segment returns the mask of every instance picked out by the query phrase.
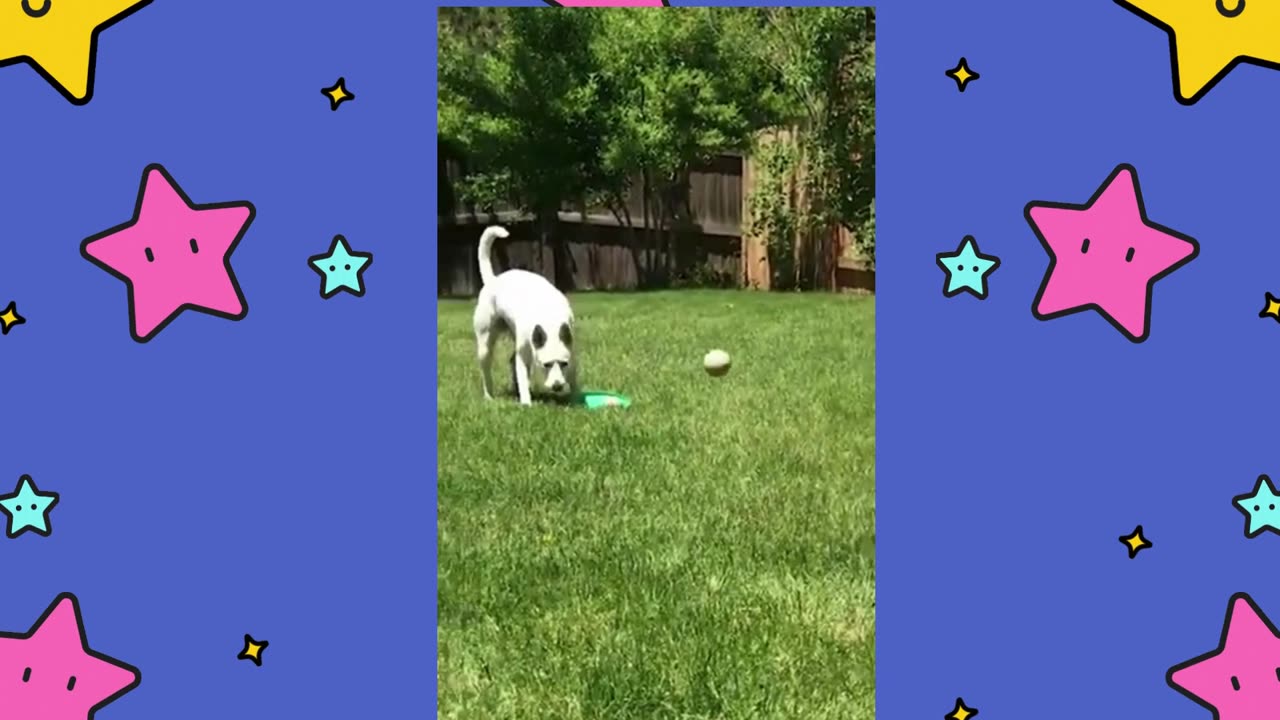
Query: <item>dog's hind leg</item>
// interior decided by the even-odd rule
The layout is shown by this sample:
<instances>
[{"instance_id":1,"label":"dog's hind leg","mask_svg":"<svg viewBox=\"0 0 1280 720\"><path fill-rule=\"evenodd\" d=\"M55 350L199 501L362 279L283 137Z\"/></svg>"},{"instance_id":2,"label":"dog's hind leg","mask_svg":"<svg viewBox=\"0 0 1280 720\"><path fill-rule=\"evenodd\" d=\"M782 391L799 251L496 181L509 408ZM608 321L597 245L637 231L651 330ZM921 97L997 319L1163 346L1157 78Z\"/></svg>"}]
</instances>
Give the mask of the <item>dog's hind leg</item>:
<instances>
[{"instance_id":1,"label":"dog's hind leg","mask_svg":"<svg viewBox=\"0 0 1280 720\"><path fill-rule=\"evenodd\" d=\"M477 358L481 370L484 394L486 399L494 399L494 388L492 374L493 351L496 340L495 333L487 329L477 331Z\"/></svg>"},{"instance_id":2,"label":"dog's hind leg","mask_svg":"<svg viewBox=\"0 0 1280 720\"><path fill-rule=\"evenodd\" d=\"M514 366L516 386L518 391L520 403L527 406L532 404L532 400L530 386L530 359L525 357L525 353L517 352L514 357Z\"/></svg>"}]
</instances>

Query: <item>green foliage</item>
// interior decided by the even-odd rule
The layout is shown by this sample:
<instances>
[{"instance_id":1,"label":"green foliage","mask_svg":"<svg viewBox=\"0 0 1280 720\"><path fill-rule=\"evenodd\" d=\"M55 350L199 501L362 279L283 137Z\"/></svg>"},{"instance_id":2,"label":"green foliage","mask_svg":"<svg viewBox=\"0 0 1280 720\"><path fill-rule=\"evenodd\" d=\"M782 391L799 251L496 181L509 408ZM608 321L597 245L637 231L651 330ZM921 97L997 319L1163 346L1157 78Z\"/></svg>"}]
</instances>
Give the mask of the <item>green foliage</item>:
<instances>
[{"instance_id":1,"label":"green foliage","mask_svg":"<svg viewBox=\"0 0 1280 720\"><path fill-rule=\"evenodd\" d=\"M611 101L605 115L608 125L602 159L607 170L621 175L645 169L662 178L673 179L691 166L728 151L748 149L755 131L779 119L778 78L747 48L752 29L743 14L708 8L685 8L678 11L657 13L646 9L621 9L602 14L603 25L594 45L603 80L609 84Z\"/></svg>"},{"instance_id":2,"label":"green foliage","mask_svg":"<svg viewBox=\"0 0 1280 720\"><path fill-rule=\"evenodd\" d=\"M602 13L602 25L593 47L600 69L601 86L608 88L601 179L610 185L608 194L616 206L630 193L633 180L640 177L643 212L638 224L643 232L646 247L661 248L665 231L681 218L681 205L687 206L688 178L691 168L727 152L748 150L757 131L782 119L781 81L750 47L757 28L755 19L742 11L704 8L683 8L678 11L660 13L642 9L618 9ZM673 266L675 235L671 230L665 237L668 267L648 270L649 285L659 276L668 284L687 283L689 277L680 277ZM634 228L638 225L628 214L625 221Z\"/></svg>"},{"instance_id":3,"label":"green foliage","mask_svg":"<svg viewBox=\"0 0 1280 720\"><path fill-rule=\"evenodd\" d=\"M873 197L869 210L864 220L858 229L856 237L859 246L870 262L873 269L875 265L876 215Z\"/></svg>"},{"instance_id":4,"label":"green foliage","mask_svg":"<svg viewBox=\"0 0 1280 720\"><path fill-rule=\"evenodd\" d=\"M443 142L458 148L468 163L466 179L457 186L463 198L486 210L505 203L545 216L569 200L592 199L613 209L619 220L642 233L633 242L638 264L641 244L655 250L675 244L674 226L688 202L688 177L693 167L727 152L750 152L762 130L789 128L795 148L763 150L764 182L754 199L751 222L769 237L772 253L782 259L797 234L842 224L853 232L865 252L874 252L874 10L863 8L683 8L660 11L636 8L565 12L536 8L441 8L439 26L439 131ZM624 201L638 189L643 203L642 218L632 218Z\"/></svg>"},{"instance_id":5,"label":"green foliage","mask_svg":"<svg viewBox=\"0 0 1280 720\"><path fill-rule=\"evenodd\" d=\"M850 230L861 253L874 263L875 131L875 14L872 8L763 8L756 11L769 31L762 34L761 51L783 79L786 97L792 100L787 148L774 152L774 156L761 164L768 190L753 197L752 225L769 238L771 258L786 265L797 235L821 232L837 223ZM775 280L785 280L792 267L775 268Z\"/></svg>"},{"instance_id":6,"label":"green foliage","mask_svg":"<svg viewBox=\"0 0 1280 720\"><path fill-rule=\"evenodd\" d=\"M774 143L758 147L755 158L758 175L755 191L750 198L752 231L763 236L766 240L772 278L772 286L776 289L790 289L794 282L794 240L802 222L808 220L792 209L790 189L788 183L795 170L798 154L792 145Z\"/></svg>"},{"instance_id":7,"label":"green foliage","mask_svg":"<svg viewBox=\"0 0 1280 720\"><path fill-rule=\"evenodd\" d=\"M730 289L736 286L736 276L732 273L715 267L711 262L704 261L692 264L678 271L672 280L672 288L707 288Z\"/></svg>"},{"instance_id":8,"label":"green foliage","mask_svg":"<svg viewBox=\"0 0 1280 720\"><path fill-rule=\"evenodd\" d=\"M481 207L505 201L538 213L556 209L564 199L582 195L597 174L601 108L589 40L596 33L600 15L592 13L543 11L536 9L490 8L489 20L500 30L473 36L468 25L455 20L456 15L442 16L440 30L438 132L462 150L471 168L463 190Z\"/></svg>"}]
</instances>

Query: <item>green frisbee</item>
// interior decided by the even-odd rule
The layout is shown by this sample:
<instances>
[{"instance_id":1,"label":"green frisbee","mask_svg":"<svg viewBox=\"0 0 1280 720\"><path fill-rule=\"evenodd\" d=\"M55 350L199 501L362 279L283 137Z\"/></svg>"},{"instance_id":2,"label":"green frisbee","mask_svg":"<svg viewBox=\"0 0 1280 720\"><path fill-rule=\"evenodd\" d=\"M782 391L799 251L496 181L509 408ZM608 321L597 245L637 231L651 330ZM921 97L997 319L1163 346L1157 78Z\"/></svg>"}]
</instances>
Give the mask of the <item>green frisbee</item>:
<instances>
[{"instance_id":1,"label":"green frisbee","mask_svg":"<svg viewBox=\"0 0 1280 720\"><path fill-rule=\"evenodd\" d=\"M616 407L625 408L630 406L632 402L630 398L622 394L603 391L584 391L579 396L578 400L580 405L592 410L610 407Z\"/></svg>"}]
</instances>

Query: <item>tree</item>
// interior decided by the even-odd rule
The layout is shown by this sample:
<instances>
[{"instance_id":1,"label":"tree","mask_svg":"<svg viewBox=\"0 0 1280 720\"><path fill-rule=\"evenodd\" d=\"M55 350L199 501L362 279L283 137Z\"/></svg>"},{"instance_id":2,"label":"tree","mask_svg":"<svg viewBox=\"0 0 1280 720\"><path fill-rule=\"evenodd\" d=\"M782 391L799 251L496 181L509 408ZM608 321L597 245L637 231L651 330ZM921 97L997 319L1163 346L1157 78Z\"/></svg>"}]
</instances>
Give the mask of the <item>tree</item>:
<instances>
[{"instance_id":1,"label":"tree","mask_svg":"<svg viewBox=\"0 0 1280 720\"><path fill-rule=\"evenodd\" d=\"M598 176L602 127L597 75L590 46L601 17L598 13L538 9L491 8L475 21L442 12L440 26L438 126L441 136L457 146L469 162L468 175L459 189L467 199L488 210L506 201L533 214L543 246L551 245L557 285L570 286L573 272L566 252L554 229L562 203L585 196Z\"/></svg>"},{"instance_id":2,"label":"tree","mask_svg":"<svg viewBox=\"0 0 1280 720\"><path fill-rule=\"evenodd\" d=\"M758 22L738 9L685 8L659 12L642 9L611 10L604 15L594 50L608 97L601 165L601 196L635 236L635 224L626 205L634 178L640 181L643 245L650 259L665 255L666 266L644 268L648 283L669 282L675 270L675 223L688 208L688 180L691 168L723 153L749 149L756 132L780 118L779 79L750 47L757 42ZM640 270L640 243L633 239L633 251Z\"/></svg>"},{"instance_id":3,"label":"tree","mask_svg":"<svg viewBox=\"0 0 1280 720\"><path fill-rule=\"evenodd\" d=\"M816 282L810 271L817 265L792 254L797 237L811 237L839 224L850 230L865 255L874 262L875 224L875 11L871 8L763 8L756 10L767 29L762 35L763 58L782 78L790 104L789 141L772 145L761 153L760 162L766 173L766 191L757 194L752 213L753 224L770 236L771 254L788 277L776 278L802 287Z\"/></svg>"},{"instance_id":4,"label":"tree","mask_svg":"<svg viewBox=\"0 0 1280 720\"><path fill-rule=\"evenodd\" d=\"M534 214L543 243L554 250L557 285L566 286L572 275L566 254L553 229L564 202L600 201L630 231L637 272L646 286L673 279L676 227L689 213L689 174L694 167L725 152L750 150L763 129L782 127L795 139L794 146L770 146L761 156L766 175L764 192L756 192L751 221L770 237L780 259L804 236L841 224L855 233L869 253L874 247L874 11L866 8L713 8L574 10L451 7L440 11L439 126L442 142L457 147L470 163L460 194L485 209L506 201ZM813 285L800 263L790 279L798 286ZM627 201L639 191L642 217L633 218Z\"/></svg>"}]
</instances>

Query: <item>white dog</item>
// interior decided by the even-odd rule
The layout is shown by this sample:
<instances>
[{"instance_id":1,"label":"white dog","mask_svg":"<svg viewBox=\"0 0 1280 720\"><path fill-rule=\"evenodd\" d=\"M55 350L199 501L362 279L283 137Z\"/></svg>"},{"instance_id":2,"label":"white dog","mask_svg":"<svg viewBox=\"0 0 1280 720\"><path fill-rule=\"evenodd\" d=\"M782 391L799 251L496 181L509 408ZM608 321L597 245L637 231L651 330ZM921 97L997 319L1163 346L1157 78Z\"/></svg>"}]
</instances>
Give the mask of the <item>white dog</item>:
<instances>
[{"instance_id":1,"label":"white dog","mask_svg":"<svg viewBox=\"0 0 1280 720\"><path fill-rule=\"evenodd\" d=\"M483 285L477 301L473 321L485 397L493 399L492 355L498 337L506 332L515 339L515 352L512 360L514 380L521 405L531 405L531 371L539 367L543 373L545 389L561 399L578 391L577 367L572 350L573 340L573 314L567 298L541 275L513 268L495 276L490 258L494 239L509 237L508 231L498 226L490 226L482 233L478 251L478 264Z\"/></svg>"}]
</instances>

